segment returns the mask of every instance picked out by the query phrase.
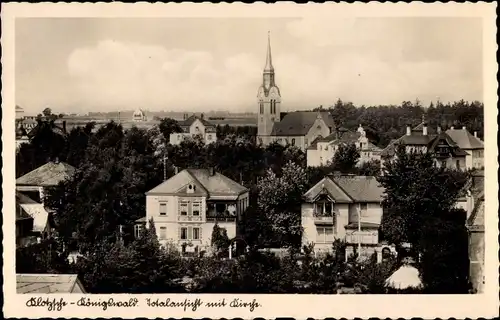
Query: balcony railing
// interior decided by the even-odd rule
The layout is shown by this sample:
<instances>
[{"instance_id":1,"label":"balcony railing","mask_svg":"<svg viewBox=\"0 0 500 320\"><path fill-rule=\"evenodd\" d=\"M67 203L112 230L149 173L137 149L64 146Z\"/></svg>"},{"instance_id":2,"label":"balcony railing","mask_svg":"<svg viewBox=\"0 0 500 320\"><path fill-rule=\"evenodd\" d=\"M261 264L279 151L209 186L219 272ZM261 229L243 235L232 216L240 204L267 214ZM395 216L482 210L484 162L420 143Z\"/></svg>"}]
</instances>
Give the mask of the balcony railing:
<instances>
[{"instance_id":1,"label":"balcony railing","mask_svg":"<svg viewBox=\"0 0 500 320\"><path fill-rule=\"evenodd\" d=\"M376 231L357 231L350 233L346 234L345 239L346 243L352 244L356 244L360 242L362 243L360 244L378 244L378 232Z\"/></svg>"},{"instance_id":2,"label":"balcony railing","mask_svg":"<svg viewBox=\"0 0 500 320\"><path fill-rule=\"evenodd\" d=\"M222 212L211 211L207 211L206 216L206 222L211 221L216 222L214 221L225 222L232 222L236 220L236 214L232 215L227 210Z\"/></svg>"},{"instance_id":3,"label":"balcony railing","mask_svg":"<svg viewBox=\"0 0 500 320\"><path fill-rule=\"evenodd\" d=\"M320 212L314 212L313 217L313 219L315 223L328 224L334 224L334 219L333 214L327 214Z\"/></svg>"},{"instance_id":4,"label":"balcony railing","mask_svg":"<svg viewBox=\"0 0 500 320\"><path fill-rule=\"evenodd\" d=\"M183 222L201 222L202 220L201 215L178 215L178 221Z\"/></svg>"}]
</instances>

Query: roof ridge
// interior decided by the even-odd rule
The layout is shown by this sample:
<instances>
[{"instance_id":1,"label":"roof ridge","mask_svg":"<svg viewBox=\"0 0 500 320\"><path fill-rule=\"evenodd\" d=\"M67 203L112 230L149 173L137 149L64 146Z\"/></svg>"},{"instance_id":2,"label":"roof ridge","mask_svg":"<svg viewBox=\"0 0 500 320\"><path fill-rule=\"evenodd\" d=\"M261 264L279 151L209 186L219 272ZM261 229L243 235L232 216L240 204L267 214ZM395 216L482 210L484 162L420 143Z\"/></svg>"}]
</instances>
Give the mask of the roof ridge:
<instances>
[{"instance_id":1,"label":"roof ridge","mask_svg":"<svg viewBox=\"0 0 500 320\"><path fill-rule=\"evenodd\" d=\"M336 177L327 177L345 194L346 196L347 194L347 196L351 201L355 202L355 199L343 188L336 182L334 178Z\"/></svg>"},{"instance_id":2,"label":"roof ridge","mask_svg":"<svg viewBox=\"0 0 500 320\"><path fill-rule=\"evenodd\" d=\"M188 176L191 176L193 180L199 184L207 194L207 195L211 195L210 194L206 188L200 180L193 174L191 170L206 170L208 169L192 168L188 168L184 170L190 175Z\"/></svg>"}]
</instances>

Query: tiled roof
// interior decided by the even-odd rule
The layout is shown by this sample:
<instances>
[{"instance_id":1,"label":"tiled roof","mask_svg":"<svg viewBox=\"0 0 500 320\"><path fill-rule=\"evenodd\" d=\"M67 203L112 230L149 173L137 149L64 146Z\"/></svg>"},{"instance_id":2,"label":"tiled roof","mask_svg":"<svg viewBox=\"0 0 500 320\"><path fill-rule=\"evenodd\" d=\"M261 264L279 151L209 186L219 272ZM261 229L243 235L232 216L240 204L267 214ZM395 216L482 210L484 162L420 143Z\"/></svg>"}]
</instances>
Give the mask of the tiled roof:
<instances>
[{"instance_id":1,"label":"tiled roof","mask_svg":"<svg viewBox=\"0 0 500 320\"><path fill-rule=\"evenodd\" d=\"M60 182L66 179L70 178L75 171L75 168L70 165L63 162L49 162L36 169L16 179L16 185L33 186L56 186Z\"/></svg>"},{"instance_id":2,"label":"tiled roof","mask_svg":"<svg viewBox=\"0 0 500 320\"><path fill-rule=\"evenodd\" d=\"M378 182L375 177L367 176L358 176L345 175L334 177L335 182L356 202L381 202L383 199L384 189Z\"/></svg>"},{"instance_id":3,"label":"tiled roof","mask_svg":"<svg viewBox=\"0 0 500 320\"><path fill-rule=\"evenodd\" d=\"M188 195L194 195L207 196L208 198L221 197L236 197L243 193L248 191L248 189L225 176L216 172L211 176L209 169L186 169L149 191L145 194L165 194ZM193 183L196 187L193 193L187 193L187 189L190 183Z\"/></svg>"},{"instance_id":4,"label":"tiled roof","mask_svg":"<svg viewBox=\"0 0 500 320\"><path fill-rule=\"evenodd\" d=\"M209 127L214 127L215 125L207 121L206 120L196 116L197 115L192 115L186 119L178 122L179 126L184 127L189 127L197 120L199 120L204 126Z\"/></svg>"},{"instance_id":5,"label":"tiled roof","mask_svg":"<svg viewBox=\"0 0 500 320\"><path fill-rule=\"evenodd\" d=\"M484 143L479 139L464 129L450 129L445 132L460 148L465 149L484 149Z\"/></svg>"},{"instance_id":6,"label":"tiled roof","mask_svg":"<svg viewBox=\"0 0 500 320\"><path fill-rule=\"evenodd\" d=\"M327 194L334 200L339 203L351 203L352 200L347 193L343 190L333 181L329 177L325 177L319 182L315 185L303 195L304 200L308 202L312 202L319 196L323 194Z\"/></svg>"},{"instance_id":7,"label":"tiled roof","mask_svg":"<svg viewBox=\"0 0 500 320\"><path fill-rule=\"evenodd\" d=\"M328 112L306 111L288 112L281 120L281 121L274 124L271 135L276 136L303 136L307 134L312 126L316 120L319 113L329 128L332 128L334 124L333 123L333 119Z\"/></svg>"},{"instance_id":8,"label":"tiled roof","mask_svg":"<svg viewBox=\"0 0 500 320\"><path fill-rule=\"evenodd\" d=\"M374 177L362 176L346 175L338 176L330 175L323 179L304 194L304 199L307 201L313 201L318 196L325 192L326 192L337 202L343 203L360 202L381 202L383 197L384 189L380 186L378 182Z\"/></svg>"},{"instance_id":9,"label":"tiled roof","mask_svg":"<svg viewBox=\"0 0 500 320\"><path fill-rule=\"evenodd\" d=\"M85 293L83 287L79 281L77 275L69 274L16 274L16 285L17 293L22 294L51 293Z\"/></svg>"}]
</instances>

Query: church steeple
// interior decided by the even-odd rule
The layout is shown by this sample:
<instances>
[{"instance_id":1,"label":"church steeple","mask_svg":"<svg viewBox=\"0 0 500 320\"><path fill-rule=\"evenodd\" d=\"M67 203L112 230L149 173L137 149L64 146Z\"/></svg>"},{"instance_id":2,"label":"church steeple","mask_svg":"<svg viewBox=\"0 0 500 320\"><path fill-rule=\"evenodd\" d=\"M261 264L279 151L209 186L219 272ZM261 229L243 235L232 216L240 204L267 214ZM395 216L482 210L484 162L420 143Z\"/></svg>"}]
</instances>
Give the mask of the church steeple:
<instances>
[{"instance_id":1,"label":"church steeple","mask_svg":"<svg viewBox=\"0 0 500 320\"><path fill-rule=\"evenodd\" d=\"M264 70L264 72L274 72L274 68L272 64L271 46L270 41L270 31L268 31L268 42L266 60L266 64Z\"/></svg>"}]
</instances>

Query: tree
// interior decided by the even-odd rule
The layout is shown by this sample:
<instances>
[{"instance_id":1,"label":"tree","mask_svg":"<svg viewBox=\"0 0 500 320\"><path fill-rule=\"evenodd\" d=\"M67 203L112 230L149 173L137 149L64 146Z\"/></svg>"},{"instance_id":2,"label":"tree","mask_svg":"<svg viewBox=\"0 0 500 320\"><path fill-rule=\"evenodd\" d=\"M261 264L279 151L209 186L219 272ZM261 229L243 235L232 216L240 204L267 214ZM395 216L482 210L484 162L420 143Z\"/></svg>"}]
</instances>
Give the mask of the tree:
<instances>
[{"instance_id":1,"label":"tree","mask_svg":"<svg viewBox=\"0 0 500 320\"><path fill-rule=\"evenodd\" d=\"M211 243L214 248L218 254L225 256L228 254L228 250L230 242L230 241L227 235L227 230L224 228L220 228L217 223L216 223L213 228L211 239Z\"/></svg>"},{"instance_id":2,"label":"tree","mask_svg":"<svg viewBox=\"0 0 500 320\"><path fill-rule=\"evenodd\" d=\"M410 243L416 259L421 263L421 269L426 290L433 293L467 292L468 259L467 254L467 233L465 229L465 212L461 213L454 208L456 202L468 179L468 173L436 167L432 153L406 153L403 147L396 150L396 160L386 162L384 166L384 174L377 178L386 191L383 203L385 210L382 217L381 234L386 240L397 245L406 242Z\"/></svg>"},{"instance_id":3,"label":"tree","mask_svg":"<svg viewBox=\"0 0 500 320\"><path fill-rule=\"evenodd\" d=\"M51 109L47 107L48 108L45 108L42 112L42 114L46 117L50 117L52 115L52 111Z\"/></svg>"},{"instance_id":4,"label":"tree","mask_svg":"<svg viewBox=\"0 0 500 320\"><path fill-rule=\"evenodd\" d=\"M430 219L450 210L455 204L458 197L468 178L467 174L463 172L450 170L436 167L432 153L408 153L401 147L396 150L396 160L385 162L383 172L377 179L385 189L385 196L383 202L385 210L382 221L381 230L386 240L396 244L408 242L417 248L427 223Z\"/></svg>"},{"instance_id":5,"label":"tree","mask_svg":"<svg viewBox=\"0 0 500 320\"><path fill-rule=\"evenodd\" d=\"M335 153L333 158L331 162L331 166L334 170L339 171L343 173L351 173L356 171L356 165L359 160L360 156L359 150L357 148L354 144L340 144L337 151Z\"/></svg>"},{"instance_id":6,"label":"tree","mask_svg":"<svg viewBox=\"0 0 500 320\"><path fill-rule=\"evenodd\" d=\"M170 141L170 134L175 133L181 133L182 129L176 120L169 118L164 118L160 120L159 129L166 141Z\"/></svg>"},{"instance_id":7,"label":"tree","mask_svg":"<svg viewBox=\"0 0 500 320\"><path fill-rule=\"evenodd\" d=\"M307 185L307 176L304 169L290 161L283 168L281 176L277 176L273 171L269 169L266 174L258 183L258 209L271 221L273 221L272 228L282 246L300 245L301 232L300 213L302 195L306 191Z\"/></svg>"},{"instance_id":8,"label":"tree","mask_svg":"<svg viewBox=\"0 0 500 320\"><path fill-rule=\"evenodd\" d=\"M360 175L369 176L378 176L381 172L381 164L379 160L372 160L367 162L363 162L359 168L359 171L358 171Z\"/></svg>"}]
</instances>

